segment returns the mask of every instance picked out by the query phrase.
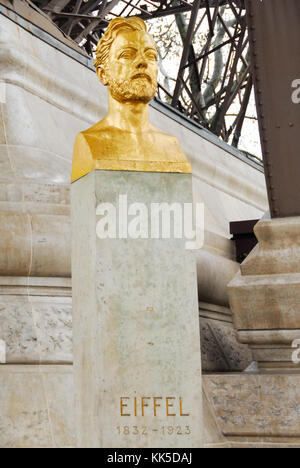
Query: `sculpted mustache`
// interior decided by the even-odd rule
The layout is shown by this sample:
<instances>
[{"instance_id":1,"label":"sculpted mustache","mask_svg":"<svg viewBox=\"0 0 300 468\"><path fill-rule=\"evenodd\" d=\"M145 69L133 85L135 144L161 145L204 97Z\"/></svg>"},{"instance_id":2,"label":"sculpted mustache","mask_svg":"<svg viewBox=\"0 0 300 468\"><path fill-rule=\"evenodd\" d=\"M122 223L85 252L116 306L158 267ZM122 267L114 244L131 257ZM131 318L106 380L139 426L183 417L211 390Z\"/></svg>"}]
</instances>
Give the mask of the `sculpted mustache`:
<instances>
[{"instance_id":1,"label":"sculpted mustache","mask_svg":"<svg viewBox=\"0 0 300 468\"><path fill-rule=\"evenodd\" d=\"M131 79L142 78L147 78L148 80L148 81L152 82L152 80L151 76L145 73L138 73L133 75L132 74Z\"/></svg>"}]
</instances>

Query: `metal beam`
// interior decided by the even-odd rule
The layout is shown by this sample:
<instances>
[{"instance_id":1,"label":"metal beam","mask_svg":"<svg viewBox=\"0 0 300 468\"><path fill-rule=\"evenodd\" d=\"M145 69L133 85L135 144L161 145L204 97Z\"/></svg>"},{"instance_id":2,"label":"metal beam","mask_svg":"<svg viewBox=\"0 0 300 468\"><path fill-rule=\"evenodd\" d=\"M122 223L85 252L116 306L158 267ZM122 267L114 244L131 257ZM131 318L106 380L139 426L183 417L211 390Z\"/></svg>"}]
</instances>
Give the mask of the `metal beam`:
<instances>
[{"instance_id":1,"label":"metal beam","mask_svg":"<svg viewBox=\"0 0 300 468\"><path fill-rule=\"evenodd\" d=\"M100 21L102 21L105 16L118 4L120 0L112 0L102 9L101 13L99 9L98 16L96 17L92 17L94 18L89 25L84 28L78 36L74 38L75 42L80 43L83 38L92 31L97 26Z\"/></svg>"},{"instance_id":2,"label":"metal beam","mask_svg":"<svg viewBox=\"0 0 300 468\"><path fill-rule=\"evenodd\" d=\"M247 0L246 4L249 29L252 64L259 123L270 209L272 218L300 216L300 192L299 188L300 170L300 91L293 96L293 85L300 89L300 0L295 0Z\"/></svg>"},{"instance_id":3,"label":"metal beam","mask_svg":"<svg viewBox=\"0 0 300 468\"><path fill-rule=\"evenodd\" d=\"M172 106L176 108L179 97L182 84L183 69L188 59L190 45L193 38L193 34L195 29L198 13L200 4L201 4L201 0L194 0L193 6L191 14L188 28L185 42L183 50L180 64L176 83L172 101Z\"/></svg>"}]
</instances>

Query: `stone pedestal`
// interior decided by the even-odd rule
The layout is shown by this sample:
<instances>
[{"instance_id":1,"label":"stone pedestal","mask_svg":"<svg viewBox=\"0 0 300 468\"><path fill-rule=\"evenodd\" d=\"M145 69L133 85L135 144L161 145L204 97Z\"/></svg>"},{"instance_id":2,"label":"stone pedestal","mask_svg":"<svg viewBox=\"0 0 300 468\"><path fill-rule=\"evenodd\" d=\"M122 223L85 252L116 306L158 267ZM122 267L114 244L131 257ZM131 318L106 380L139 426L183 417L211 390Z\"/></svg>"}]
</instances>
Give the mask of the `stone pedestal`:
<instances>
[{"instance_id":1,"label":"stone pedestal","mask_svg":"<svg viewBox=\"0 0 300 468\"><path fill-rule=\"evenodd\" d=\"M77 414L78 446L91 448L144 447L200 447L202 419L200 351L196 266L193 252L185 249L185 239L121 238L98 239L96 232L100 218L96 213L100 203L110 203L118 207L119 195L127 195L128 209L134 203L144 203L149 209L151 203L192 203L191 175L181 174L105 171L95 171L72 184L72 220L73 242L72 256L73 290L74 364Z\"/></svg>"},{"instance_id":2,"label":"stone pedestal","mask_svg":"<svg viewBox=\"0 0 300 468\"><path fill-rule=\"evenodd\" d=\"M259 243L241 266L241 271L229 285L229 294L231 307L233 312L234 324L240 341L249 345L252 349L254 359L258 362L261 369L300 369L300 364L293 361L294 351L293 344L294 340L300 339L300 217L276 219L270 219L268 214L255 226L255 233Z\"/></svg>"}]
</instances>

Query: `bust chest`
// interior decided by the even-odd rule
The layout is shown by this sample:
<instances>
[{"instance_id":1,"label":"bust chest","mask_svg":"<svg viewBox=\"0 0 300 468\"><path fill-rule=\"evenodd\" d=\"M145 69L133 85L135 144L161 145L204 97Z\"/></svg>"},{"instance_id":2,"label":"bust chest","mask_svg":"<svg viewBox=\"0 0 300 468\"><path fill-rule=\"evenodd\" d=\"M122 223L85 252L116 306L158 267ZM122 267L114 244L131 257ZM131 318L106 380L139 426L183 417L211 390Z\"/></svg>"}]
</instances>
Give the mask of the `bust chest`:
<instances>
[{"instance_id":1,"label":"bust chest","mask_svg":"<svg viewBox=\"0 0 300 468\"><path fill-rule=\"evenodd\" d=\"M157 132L132 133L115 129L106 129L94 135L86 135L85 138L93 158L97 160L100 159L108 160L112 159L119 160L133 160L148 161L173 160L180 150L177 140L173 137Z\"/></svg>"}]
</instances>

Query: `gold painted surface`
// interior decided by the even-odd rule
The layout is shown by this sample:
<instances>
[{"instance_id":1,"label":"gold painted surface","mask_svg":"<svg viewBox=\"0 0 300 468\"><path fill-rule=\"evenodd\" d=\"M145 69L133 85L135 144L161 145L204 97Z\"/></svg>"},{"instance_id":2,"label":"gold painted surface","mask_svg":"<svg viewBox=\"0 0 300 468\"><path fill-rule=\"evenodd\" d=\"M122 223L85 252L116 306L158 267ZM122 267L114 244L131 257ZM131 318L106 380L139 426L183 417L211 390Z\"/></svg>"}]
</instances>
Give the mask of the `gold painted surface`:
<instances>
[{"instance_id":1,"label":"gold painted surface","mask_svg":"<svg viewBox=\"0 0 300 468\"><path fill-rule=\"evenodd\" d=\"M97 46L95 64L97 74L100 80L108 89L109 110L106 117L88 130L79 133L75 141L71 181L73 182L94 170L111 170L157 172L169 172L190 173L192 168L180 146L176 137L164 133L149 123L149 109L148 104L155 94L157 86L157 74L158 70L156 45L152 37L147 33L145 24L140 18L114 18Z\"/></svg>"}]
</instances>

